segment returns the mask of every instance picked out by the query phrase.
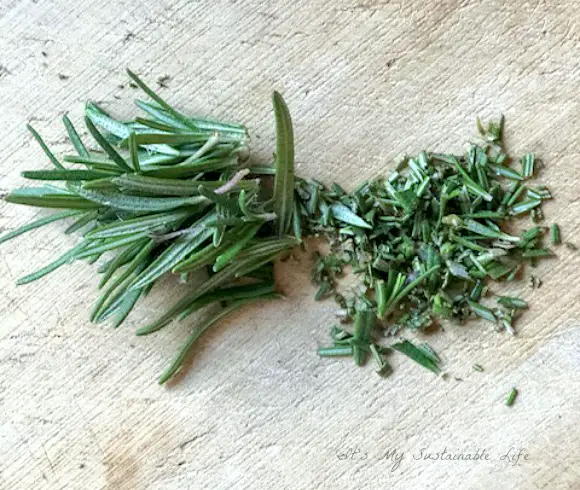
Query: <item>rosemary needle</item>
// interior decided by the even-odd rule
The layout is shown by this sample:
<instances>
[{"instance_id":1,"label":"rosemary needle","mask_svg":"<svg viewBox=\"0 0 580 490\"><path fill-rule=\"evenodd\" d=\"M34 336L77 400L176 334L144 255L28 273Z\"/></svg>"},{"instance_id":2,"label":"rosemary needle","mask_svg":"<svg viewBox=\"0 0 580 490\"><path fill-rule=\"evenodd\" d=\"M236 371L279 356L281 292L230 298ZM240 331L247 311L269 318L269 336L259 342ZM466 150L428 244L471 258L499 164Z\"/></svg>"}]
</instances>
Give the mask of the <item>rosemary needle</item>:
<instances>
[{"instance_id":1,"label":"rosemary needle","mask_svg":"<svg viewBox=\"0 0 580 490\"><path fill-rule=\"evenodd\" d=\"M277 295L268 294L261 296L235 301L213 316L209 318L196 327L194 329L185 343L180 350L178 354L167 369L163 373L159 379L159 384L163 384L173 377L182 366L193 345L205 331L220 320L233 312L243 306L259 300L276 298Z\"/></svg>"},{"instance_id":2,"label":"rosemary needle","mask_svg":"<svg viewBox=\"0 0 580 490\"><path fill-rule=\"evenodd\" d=\"M274 92L272 99L273 103L276 123L276 157L275 164L276 172L274 182L274 210L278 220L277 224L278 236L281 237L288 231L292 220L294 193L294 150L293 129L289 111L282 97L278 92Z\"/></svg>"},{"instance_id":3,"label":"rosemary needle","mask_svg":"<svg viewBox=\"0 0 580 490\"><path fill-rule=\"evenodd\" d=\"M552 224L550 230L550 239L552 244L555 245L559 245L561 242L560 230L558 225L556 224Z\"/></svg>"},{"instance_id":4,"label":"rosemary needle","mask_svg":"<svg viewBox=\"0 0 580 490\"><path fill-rule=\"evenodd\" d=\"M518 390L516 388L512 388L505 402L508 407L511 407L514 403L516 399L518 394Z\"/></svg>"}]
</instances>

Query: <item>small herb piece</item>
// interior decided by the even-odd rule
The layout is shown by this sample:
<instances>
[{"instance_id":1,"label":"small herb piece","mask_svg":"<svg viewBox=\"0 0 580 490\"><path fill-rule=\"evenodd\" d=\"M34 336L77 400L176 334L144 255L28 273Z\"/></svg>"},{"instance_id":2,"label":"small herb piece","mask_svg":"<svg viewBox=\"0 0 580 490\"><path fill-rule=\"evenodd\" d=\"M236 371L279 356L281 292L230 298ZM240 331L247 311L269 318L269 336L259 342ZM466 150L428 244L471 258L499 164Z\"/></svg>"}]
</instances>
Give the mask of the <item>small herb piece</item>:
<instances>
[{"instance_id":1,"label":"small herb piece","mask_svg":"<svg viewBox=\"0 0 580 490\"><path fill-rule=\"evenodd\" d=\"M474 364L473 366L473 370L479 372L483 372L484 370L484 369L481 365L477 364Z\"/></svg>"},{"instance_id":2,"label":"small herb piece","mask_svg":"<svg viewBox=\"0 0 580 490\"><path fill-rule=\"evenodd\" d=\"M367 303L361 302L356 306L356 310L354 322L354 330L352 342L353 350L353 355L355 363L359 366L363 365L366 361L368 352L370 351L371 334L375 323L375 315Z\"/></svg>"},{"instance_id":3,"label":"small herb piece","mask_svg":"<svg viewBox=\"0 0 580 490\"><path fill-rule=\"evenodd\" d=\"M512 388L505 402L508 407L511 407L514 403L518 394L518 390L516 388Z\"/></svg>"},{"instance_id":4,"label":"small herb piece","mask_svg":"<svg viewBox=\"0 0 580 490\"><path fill-rule=\"evenodd\" d=\"M554 224L551 225L550 232L550 239L552 244L555 245L559 245L561 242L560 230L558 225L554 223Z\"/></svg>"},{"instance_id":5,"label":"small herb piece","mask_svg":"<svg viewBox=\"0 0 580 490\"><path fill-rule=\"evenodd\" d=\"M472 311L478 316L482 318L491 322L495 322L496 320L495 316L492 311L488 308L474 301L468 300L468 303Z\"/></svg>"},{"instance_id":6,"label":"small herb piece","mask_svg":"<svg viewBox=\"0 0 580 490\"><path fill-rule=\"evenodd\" d=\"M441 371L441 370L435 357L431 355L424 349L422 349L416 346L411 342L407 340L403 340L402 342L398 342L391 345L391 348L400 352L413 360L422 366L438 375Z\"/></svg>"},{"instance_id":7,"label":"small herb piece","mask_svg":"<svg viewBox=\"0 0 580 490\"><path fill-rule=\"evenodd\" d=\"M385 361L384 357L380 351L379 353L379 348L374 344L370 344L370 351L378 366L376 372L381 376L385 376L391 373L392 369L390 365Z\"/></svg>"},{"instance_id":8,"label":"small herb piece","mask_svg":"<svg viewBox=\"0 0 580 490\"><path fill-rule=\"evenodd\" d=\"M498 303L508 308L513 309L527 309L529 304L525 301L519 298L504 296L500 296L496 299Z\"/></svg>"},{"instance_id":9,"label":"small herb piece","mask_svg":"<svg viewBox=\"0 0 580 490\"><path fill-rule=\"evenodd\" d=\"M535 165L535 157L534 153L530 153L523 156L521 160L522 169L522 173L523 177L528 178L532 177L534 173Z\"/></svg>"},{"instance_id":10,"label":"small herb piece","mask_svg":"<svg viewBox=\"0 0 580 490\"><path fill-rule=\"evenodd\" d=\"M322 347L318 349L318 354L323 357L349 356L353 355L353 346L334 346L332 347Z\"/></svg>"},{"instance_id":11,"label":"small herb piece","mask_svg":"<svg viewBox=\"0 0 580 490\"><path fill-rule=\"evenodd\" d=\"M350 210L349 208L344 205L340 203L336 203L331 206L330 209L333 216L338 220L345 223L350 224L357 227L364 228L372 229L372 226L367 223Z\"/></svg>"}]
</instances>

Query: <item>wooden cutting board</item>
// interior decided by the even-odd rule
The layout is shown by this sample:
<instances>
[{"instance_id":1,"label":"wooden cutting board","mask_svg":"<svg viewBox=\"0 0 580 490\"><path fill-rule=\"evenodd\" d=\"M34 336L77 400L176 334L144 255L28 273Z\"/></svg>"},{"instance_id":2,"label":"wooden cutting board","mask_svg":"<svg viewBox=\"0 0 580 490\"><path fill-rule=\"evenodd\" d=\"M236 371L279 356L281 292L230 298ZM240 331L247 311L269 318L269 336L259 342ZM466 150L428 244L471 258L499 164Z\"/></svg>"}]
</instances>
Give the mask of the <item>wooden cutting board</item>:
<instances>
[{"instance_id":1,"label":"wooden cutting board","mask_svg":"<svg viewBox=\"0 0 580 490\"><path fill-rule=\"evenodd\" d=\"M580 489L580 402L579 253L560 247L557 260L544 263L534 271L544 285L532 291L526 281L507 288L533 305L519 323L520 334L514 339L494 332L483 322L451 327L427 340L444 358L448 379L442 379L401 357L393 358L395 374L381 380L370 366L361 370L348 361L319 359L315 347L326 342L334 305L314 302L307 253L279 266L279 280L287 299L244 310L205 335L180 382L162 389L154 381L185 337L190 324L173 325L152 337L135 338L134 331L183 290L172 277L159 287L120 330L90 324L86 317L97 292L93 269L85 264L70 265L42 281L16 288L15 279L47 263L55 253L69 249L78 238L63 235L63 223L0 247L0 488L11 489L470 489ZM79 123L84 101L94 99L120 117L133 115L136 90L130 87L123 68L130 66L151 82L168 75L159 92L184 110L248 123L256 156L268 160L274 148L270 93L274 88L284 93L295 122L298 174L352 187L360 180L391 171L395 155L428 149L458 151L475 133L475 117L507 116L507 144L515 154L534 149L547 165L541 177L553 190L556 199L546 207L547 223L559 222L565 239L574 242L579 228L580 16L576 2L470 1L226 1L1 0L0 5L0 176L2 189L23 184L19 171L49 165L24 126L31 120L59 155L69 150L59 118L67 111ZM29 208L0 204L0 230L10 230L43 213ZM447 455L481 455L479 460L434 459L445 449ZM503 402L512 385L521 393L512 409ZM484 366L483 374L471 370L474 362Z\"/></svg>"}]
</instances>

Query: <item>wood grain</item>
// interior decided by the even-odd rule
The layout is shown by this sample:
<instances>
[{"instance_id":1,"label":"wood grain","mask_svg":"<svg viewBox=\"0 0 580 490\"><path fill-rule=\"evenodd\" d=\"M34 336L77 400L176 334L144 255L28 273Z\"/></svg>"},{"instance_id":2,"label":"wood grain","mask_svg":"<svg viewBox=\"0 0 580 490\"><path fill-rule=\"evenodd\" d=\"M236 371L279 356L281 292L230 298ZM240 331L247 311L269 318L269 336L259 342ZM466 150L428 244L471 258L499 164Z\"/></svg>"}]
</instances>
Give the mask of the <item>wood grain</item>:
<instances>
[{"instance_id":1,"label":"wood grain","mask_svg":"<svg viewBox=\"0 0 580 490\"><path fill-rule=\"evenodd\" d=\"M168 278L118 331L86 321L97 288L89 265L74 264L31 286L15 287L14 280L46 263L53 254L71 247L77 239L63 235L64 223L37 232L34 239L14 241L0 248L0 489L137 489L492 489L580 489L580 353L578 253L559 248L557 260L543 264L534 272L545 282L539 291L518 283L508 288L534 305L520 323L520 335L513 339L493 332L479 321L428 338L444 358L449 377L443 380L401 358L392 359L397 372L386 380L346 362L318 359L315 346L326 341L334 306L313 301L306 253L278 267L286 300L241 311L205 337L180 382L162 389L153 382L187 334L187 325L176 325L150 338L135 338L133 332L180 292L176 279ZM270 91L283 92L295 122L297 173L352 187L363 178L390 171L396 154L429 149L459 151L475 131L474 118L507 115L507 143L516 153L535 149L547 165L543 177L557 198L545 209L549 222L558 221L565 239L573 241L579 230L578 168L580 124L579 15L576 2L428 1L351 0L239 1L3 0L0 4L0 140L4 154L0 164L1 188L23 184L18 172L49 165L24 126L31 121L59 155L69 149L59 117L66 112L78 123L86 99L97 100L119 117L133 114L134 91L123 71L128 65L151 81L170 74L162 95L186 110L248 123L256 156L269 159L275 146ZM418 461L412 457L426 451L472 452L484 447L494 459L488 461ZM36 210L0 203L0 230L11 230L41 213ZM524 448L530 458L513 466L499 457L511 448ZM382 457L391 449L406 453L398 469ZM511 410L502 402L513 385L521 392ZM366 459L340 460L338 456L357 446ZM485 373L472 372L472 363L484 365Z\"/></svg>"}]
</instances>

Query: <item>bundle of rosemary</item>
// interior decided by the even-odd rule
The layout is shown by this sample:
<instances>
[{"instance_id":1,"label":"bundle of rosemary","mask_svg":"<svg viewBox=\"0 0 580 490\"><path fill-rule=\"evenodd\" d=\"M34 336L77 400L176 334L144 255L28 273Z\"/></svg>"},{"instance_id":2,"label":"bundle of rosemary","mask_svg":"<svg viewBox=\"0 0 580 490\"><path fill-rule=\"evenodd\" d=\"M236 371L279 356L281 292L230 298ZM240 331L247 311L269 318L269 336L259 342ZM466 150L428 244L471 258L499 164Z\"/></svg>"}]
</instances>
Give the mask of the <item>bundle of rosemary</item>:
<instances>
[{"instance_id":1,"label":"bundle of rosemary","mask_svg":"<svg viewBox=\"0 0 580 490\"><path fill-rule=\"evenodd\" d=\"M554 255L542 242L548 228L536 224L519 235L504 231L517 218L529 214L535 223L543 219L542 202L553 197L546 187L529 183L542 165L532 152L521 157L519 169L515 168L502 143L503 117L499 123L491 122L486 129L478 119L478 127L484 139L483 144L470 144L465 155L421 152L417 157L404 157L391 177L364 182L349 194L336 183L329 189L317 181L297 180L300 214L308 233L327 237L331 252L324 256L317 254L312 279L319 287L316 300L333 295L339 306L343 323L354 321L354 327L350 332L337 325L331 330L333 346L318 349L321 356L352 356L359 366L372 353L382 374L391 371L383 356L391 349L378 346L376 339L382 334L395 335L403 329L418 330L425 329L442 319L462 321L475 314L514 335L513 320L528 305L521 299L499 295L495 308L481 303L489 292L488 281L511 281L521 276L524 265ZM390 345L434 372L439 373L439 358L427 344L417 346L407 340ZM338 281L348 266L359 279L358 284L344 295L337 292ZM558 226L553 224L551 234L554 245L560 242Z\"/></svg>"},{"instance_id":2,"label":"bundle of rosemary","mask_svg":"<svg viewBox=\"0 0 580 490\"><path fill-rule=\"evenodd\" d=\"M0 237L0 243L52 222L68 218L76 219L66 232L82 231L83 240L51 264L19 280L17 284L25 284L38 279L61 266L82 259L94 262L104 255L108 258L99 268L101 294L92 310L91 321L100 322L115 316L115 327L122 323L140 298L148 293L162 275L168 272L180 273L185 283L196 271L205 270L205 277L157 320L137 331L138 335L150 334L177 318L182 319L208 305L222 305L215 314L209 316L197 326L173 362L160 378L162 384L178 371L191 347L204 331L225 315L248 303L277 297L273 275L273 262L299 242L288 234L293 210L293 133L289 112L281 96L274 92L273 101L277 132L277 158L273 169L252 169L244 166L248 151L248 135L245 126L205 119L188 117L173 108L131 71L128 75L153 101L136 100L136 105L147 115L126 123L115 119L94 103L87 103L85 123L98 148L88 149L69 119L64 116L64 124L77 154L63 157L70 167L66 168L49 149L34 128L30 130L54 166L54 170L35 170L23 172L25 178L64 184L18 189L3 196L8 202L63 210ZM273 194L260 184L259 173L275 173Z\"/></svg>"}]
</instances>

